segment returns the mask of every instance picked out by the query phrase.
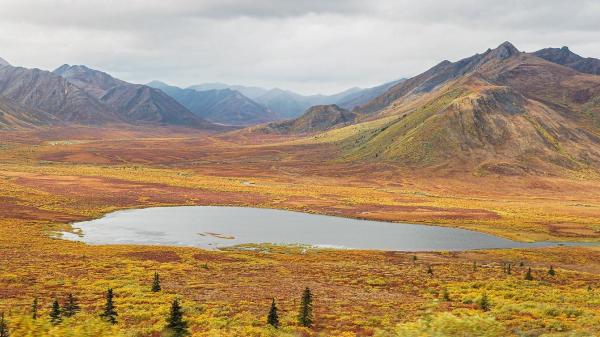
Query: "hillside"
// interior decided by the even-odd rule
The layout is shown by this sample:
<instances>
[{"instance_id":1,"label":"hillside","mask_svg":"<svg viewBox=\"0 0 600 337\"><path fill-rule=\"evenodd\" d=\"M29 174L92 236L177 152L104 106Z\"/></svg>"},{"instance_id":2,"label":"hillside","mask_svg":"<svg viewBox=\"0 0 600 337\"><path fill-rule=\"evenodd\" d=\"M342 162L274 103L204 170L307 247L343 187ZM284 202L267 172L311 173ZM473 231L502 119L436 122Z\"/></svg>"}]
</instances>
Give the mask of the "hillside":
<instances>
[{"instance_id":1,"label":"hillside","mask_svg":"<svg viewBox=\"0 0 600 337\"><path fill-rule=\"evenodd\" d=\"M264 123L274 121L281 118L276 114L250 99L237 91L229 89L215 89L199 91L192 89L183 89L155 81L148 84L148 85L161 90L176 100L196 115L209 121L216 123L228 125L240 125L244 126Z\"/></svg>"},{"instance_id":2,"label":"hillside","mask_svg":"<svg viewBox=\"0 0 600 337\"><path fill-rule=\"evenodd\" d=\"M271 123L256 130L260 132L283 134L302 134L328 130L334 127L352 123L359 116L357 113L346 110L336 105L320 105L309 108L306 112L296 119L275 123Z\"/></svg>"},{"instance_id":3,"label":"hillside","mask_svg":"<svg viewBox=\"0 0 600 337\"><path fill-rule=\"evenodd\" d=\"M571 69L519 51L508 42L492 50L455 62L444 61L424 73L393 86L386 92L358 109L369 116L370 121L325 133L319 137L320 141L337 143L342 149L341 160L393 161L409 167L424 167L446 171L464 171L480 174L495 173L509 175L532 174L563 174L567 171L596 170L600 168L600 76L584 74Z\"/></svg>"}]
</instances>

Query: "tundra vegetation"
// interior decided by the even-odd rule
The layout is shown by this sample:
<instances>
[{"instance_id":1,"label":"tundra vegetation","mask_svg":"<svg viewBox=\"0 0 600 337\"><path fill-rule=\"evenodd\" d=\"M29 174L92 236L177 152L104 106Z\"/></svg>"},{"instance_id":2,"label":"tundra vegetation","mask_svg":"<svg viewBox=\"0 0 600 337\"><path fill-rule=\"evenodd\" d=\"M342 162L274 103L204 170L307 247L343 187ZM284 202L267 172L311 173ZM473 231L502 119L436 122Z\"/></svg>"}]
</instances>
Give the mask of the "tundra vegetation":
<instances>
[{"instance_id":1,"label":"tundra vegetation","mask_svg":"<svg viewBox=\"0 0 600 337\"><path fill-rule=\"evenodd\" d=\"M384 163L355 166L343 161L331 161L329 145L283 140L272 135L248 140L241 134L218 136L158 130L150 137L133 130L90 129L85 131L58 128L44 131L5 132L0 147L0 316L0 336L126 336L153 337L167 334L197 336L547 336L592 336L600 333L600 251L598 247L566 247L455 252L391 252L320 249L299 246L249 245L218 250L136 245L96 246L61 239L58 231L74 231L71 222L94 218L118 209L170 205L239 205L270 207L361 218L435 224L473 229L523 241L548 240L595 241L599 240L600 208L596 195L600 184L596 180L546 176L477 176L456 172L439 177L425 170L413 172Z\"/></svg>"}]
</instances>

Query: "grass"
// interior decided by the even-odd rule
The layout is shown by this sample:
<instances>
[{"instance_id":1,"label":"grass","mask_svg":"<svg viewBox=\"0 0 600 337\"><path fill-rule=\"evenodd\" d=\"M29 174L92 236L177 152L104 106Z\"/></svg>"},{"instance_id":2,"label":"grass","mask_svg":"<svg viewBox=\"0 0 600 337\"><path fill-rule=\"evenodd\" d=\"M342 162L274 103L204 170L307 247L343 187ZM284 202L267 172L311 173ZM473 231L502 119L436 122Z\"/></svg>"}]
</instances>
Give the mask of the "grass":
<instances>
[{"instance_id":1,"label":"grass","mask_svg":"<svg viewBox=\"0 0 600 337\"><path fill-rule=\"evenodd\" d=\"M329 153L308 143L241 146L233 139L189 136L143 139L120 134L118 139L88 139L84 142L72 142L57 135L41 137L8 134L6 144L0 151L0 311L5 311L13 336L160 336L171 301L180 297L193 336L456 336L458 332L486 331L489 336L585 336L599 334L600 304L600 248L559 248L425 253L330 250L263 245L218 251L176 247L123 246L92 246L53 238L49 233L69 228L69 222L97 217L117 209L167 205L248 205L372 219L426 223L474 229L522 240L567 240L598 241L600 205L596 197L598 182L570 180L554 177L436 177L424 172L410 172L382 163L357 167L329 160ZM71 292L81 301L82 314L55 327L48 322L49 307L54 298L63 299ZM309 330L298 326L296 318L301 292L308 285L315 294L315 326ZM115 289L119 323L111 327L97 318L108 287ZM280 309L282 328L276 332L265 324L272 297ZM40 299L40 318L34 323L28 316L34 296ZM161 276L163 291L155 294L149 290L155 270ZM489 311L481 311L476 304L484 292L492 303ZM535 280L524 281L524 273L531 266ZM554 277L546 273L551 264L558 274ZM506 274L504 265L512 264L512 274ZM447 290L451 301L443 300L443 288ZM426 272L431 265L434 275Z\"/></svg>"}]
</instances>

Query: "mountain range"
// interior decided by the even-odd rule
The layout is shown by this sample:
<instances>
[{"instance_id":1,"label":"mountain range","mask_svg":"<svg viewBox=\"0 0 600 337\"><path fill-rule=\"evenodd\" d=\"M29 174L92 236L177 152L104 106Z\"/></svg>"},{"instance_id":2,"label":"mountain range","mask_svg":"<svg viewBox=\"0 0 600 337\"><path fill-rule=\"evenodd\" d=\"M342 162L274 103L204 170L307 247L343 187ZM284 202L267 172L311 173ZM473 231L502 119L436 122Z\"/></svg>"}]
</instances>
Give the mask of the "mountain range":
<instances>
[{"instance_id":1,"label":"mountain range","mask_svg":"<svg viewBox=\"0 0 600 337\"><path fill-rule=\"evenodd\" d=\"M521 52L510 43L506 42L496 48L455 62L444 61L421 74L392 86L382 94L353 110L358 116L350 126L333 125L334 130L323 132L316 128L318 142L328 142L339 146L339 160L393 161L407 167L422 168L426 167L453 171L460 170L480 174L494 173L507 175L534 174L562 174L567 171L583 172L600 168L600 76L579 71L580 63L564 62L562 58L550 57L547 49L543 58L533 53Z\"/></svg>"},{"instance_id":2,"label":"mountain range","mask_svg":"<svg viewBox=\"0 0 600 337\"><path fill-rule=\"evenodd\" d=\"M280 118L277 114L250 99L238 91L227 88L202 90L203 91L195 90L190 88L184 89L175 86L171 86L159 81L154 81L147 84L150 86L161 90L175 99L191 111L198 116L213 122L223 124L244 126L264 123L276 120Z\"/></svg>"},{"instance_id":3,"label":"mountain range","mask_svg":"<svg viewBox=\"0 0 600 337\"><path fill-rule=\"evenodd\" d=\"M276 88L270 89L237 85L229 85L221 83L210 83L191 86L187 88L199 91L229 89L237 91L271 111L275 112L281 119L288 119L297 117L303 113L307 109L316 105L322 105L335 104L346 109L352 109L365 103L387 90L389 87L402 81L398 80L374 87L370 88L361 88L355 87L330 95L304 95L296 93L292 91Z\"/></svg>"},{"instance_id":4,"label":"mountain range","mask_svg":"<svg viewBox=\"0 0 600 337\"><path fill-rule=\"evenodd\" d=\"M0 128L24 128L40 126L81 124L92 125L130 124L139 125L179 125L211 130L224 130L223 124L243 126L266 123L246 131L287 135L311 135L306 141L333 144L337 147L336 160L392 161L407 167L466 171L475 174L563 174L567 172L583 173L600 169L600 80L598 59L582 57L565 48L548 48L532 53L521 52L508 41L493 49L453 62L445 60L417 76L367 89L353 88L339 94L303 96L286 90L211 84L182 89L158 82L142 85L129 83L88 67L64 65L52 72L11 66L5 60L0 60Z\"/></svg>"},{"instance_id":5,"label":"mountain range","mask_svg":"<svg viewBox=\"0 0 600 337\"><path fill-rule=\"evenodd\" d=\"M130 83L116 79L105 73L82 66L74 66L64 65L52 72L13 66L4 60L0 66L0 105L2 106L1 127L6 129L52 125L115 125L120 124L143 125L173 125L213 130L223 130L223 128L196 116L172 98L161 91L147 86Z\"/></svg>"}]
</instances>

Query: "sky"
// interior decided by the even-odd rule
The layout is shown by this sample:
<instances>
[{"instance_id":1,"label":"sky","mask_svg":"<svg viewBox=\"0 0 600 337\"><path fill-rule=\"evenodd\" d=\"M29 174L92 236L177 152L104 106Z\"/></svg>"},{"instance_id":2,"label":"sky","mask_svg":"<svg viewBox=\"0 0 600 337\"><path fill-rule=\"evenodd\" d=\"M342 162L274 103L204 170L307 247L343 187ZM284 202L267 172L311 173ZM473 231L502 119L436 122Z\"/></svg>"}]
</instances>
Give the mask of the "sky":
<instances>
[{"instance_id":1,"label":"sky","mask_svg":"<svg viewBox=\"0 0 600 337\"><path fill-rule=\"evenodd\" d=\"M184 87L207 82L217 82L293 90L305 94L332 93L352 87L367 87L419 74L443 60L454 61L509 41L522 51L533 51L546 47L569 46L571 50L583 56L600 58L600 1L590 0L445 0L301 0L0 0L0 56L14 65L51 70L63 64L84 64L130 82L141 83L157 80Z\"/></svg>"}]
</instances>

